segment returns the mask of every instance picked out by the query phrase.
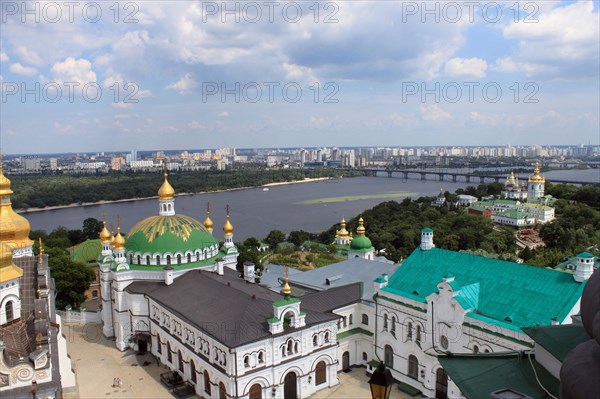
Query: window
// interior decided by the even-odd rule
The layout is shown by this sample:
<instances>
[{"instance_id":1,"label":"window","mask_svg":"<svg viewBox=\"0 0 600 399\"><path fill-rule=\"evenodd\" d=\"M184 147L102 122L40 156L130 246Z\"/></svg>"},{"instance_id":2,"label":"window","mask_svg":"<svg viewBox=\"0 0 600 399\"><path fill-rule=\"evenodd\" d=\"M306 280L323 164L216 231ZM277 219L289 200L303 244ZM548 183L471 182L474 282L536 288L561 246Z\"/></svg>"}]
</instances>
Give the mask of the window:
<instances>
[{"instance_id":1,"label":"window","mask_svg":"<svg viewBox=\"0 0 600 399\"><path fill-rule=\"evenodd\" d=\"M396 319L394 315L391 320L391 334L395 336L396 328Z\"/></svg>"},{"instance_id":2,"label":"window","mask_svg":"<svg viewBox=\"0 0 600 399\"><path fill-rule=\"evenodd\" d=\"M170 342L167 342L167 359L171 364L172 362L172 353L171 349Z\"/></svg>"},{"instance_id":3,"label":"window","mask_svg":"<svg viewBox=\"0 0 600 399\"><path fill-rule=\"evenodd\" d=\"M249 360L249 356L247 354L243 359L244 367L246 367L246 368L250 366Z\"/></svg>"},{"instance_id":4,"label":"window","mask_svg":"<svg viewBox=\"0 0 600 399\"><path fill-rule=\"evenodd\" d=\"M197 382L197 378L195 364L193 360L191 358L190 361L190 368L191 380L194 384Z\"/></svg>"},{"instance_id":5,"label":"window","mask_svg":"<svg viewBox=\"0 0 600 399\"><path fill-rule=\"evenodd\" d=\"M227 395L226 388L223 382L220 382L219 385L219 399L227 399Z\"/></svg>"},{"instance_id":6,"label":"window","mask_svg":"<svg viewBox=\"0 0 600 399\"><path fill-rule=\"evenodd\" d=\"M210 397L211 393L211 384L209 375L207 371L205 369L204 374L204 390Z\"/></svg>"},{"instance_id":7,"label":"window","mask_svg":"<svg viewBox=\"0 0 600 399\"><path fill-rule=\"evenodd\" d=\"M167 265L171 265L171 256L169 255L168 254L166 258L167 260Z\"/></svg>"},{"instance_id":8,"label":"window","mask_svg":"<svg viewBox=\"0 0 600 399\"><path fill-rule=\"evenodd\" d=\"M287 343L287 354L289 355L293 354L293 341L291 340L290 339Z\"/></svg>"},{"instance_id":9,"label":"window","mask_svg":"<svg viewBox=\"0 0 600 399\"><path fill-rule=\"evenodd\" d=\"M137 255L137 264L141 264L141 255Z\"/></svg>"},{"instance_id":10,"label":"window","mask_svg":"<svg viewBox=\"0 0 600 399\"><path fill-rule=\"evenodd\" d=\"M258 353L258 363L264 363L264 351L263 353L262 351Z\"/></svg>"},{"instance_id":11,"label":"window","mask_svg":"<svg viewBox=\"0 0 600 399\"><path fill-rule=\"evenodd\" d=\"M408 341L412 341L412 322L410 322L408 323L407 332L407 339Z\"/></svg>"},{"instance_id":12,"label":"window","mask_svg":"<svg viewBox=\"0 0 600 399\"><path fill-rule=\"evenodd\" d=\"M349 324L352 325L353 325L353 315L351 315L353 314L349 315Z\"/></svg>"},{"instance_id":13,"label":"window","mask_svg":"<svg viewBox=\"0 0 600 399\"><path fill-rule=\"evenodd\" d=\"M299 351L299 345L297 341L294 345L294 353L298 353Z\"/></svg>"},{"instance_id":14,"label":"window","mask_svg":"<svg viewBox=\"0 0 600 399\"><path fill-rule=\"evenodd\" d=\"M418 360L415 355L410 355L408 358L408 376L414 379L418 379L418 367L419 365Z\"/></svg>"},{"instance_id":15,"label":"window","mask_svg":"<svg viewBox=\"0 0 600 399\"><path fill-rule=\"evenodd\" d=\"M329 332L326 332L324 336L324 341L325 343L329 343Z\"/></svg>"},{"instance_id":16,"label":"window","mask_svg":"<svg viewBox=\"0 0 600 399\"><path fill-rule=\"evenodd\" d=\"M383 330L386 331L387 331L388 327L388 315L386 314L384 315L384 319Z\"/></svg>"},{"instance_id":17,"label":"window","mask_svg":"<svg viewBox=\"0 0 600 399\"><path fill-rule=\"evenodd\" d=\"M385 345L384 350L384 363L387 367L392 368L393 368L393 356L394 358L393 348L389 345Z\"/></svg>"},{"instance_id":18,"label":"window","mask_svg":"<svg viewBox=\"0 0 600 399\"><path fill-rule=\"evenodd\" d=\"M474 345L473 348L473 353L475 354L479 353L479 347L476 345Z\"/></svg>"},{"instance_id":19,"label":"window","mask_svg":"<svg viewBox=\"0 0 600 399\"><path fill-rule=\"evenodd\" d=\"M343 318L343 324L344 328L347 327L347 318L345 315Z\"/></svg>"},{"instance_id":20,"label":"window","mask_svg":"<svg viewBox=\"0 0 600 399\"><path fill-rule=\"evenodd\" d=\"M151 258L148 254L146 257L146 264L149 265L150 265L151 261Z\"/></svg>"},{"instance_id":21,"label":"window","mask_svg":"<svg viewBox=\"0 0 600 399\"><path fill-rule=\"evenodd\" d=\"M160 255L157 255L156 258L156 264L159 265L160 265L161 260L160 259Z\"/></svg>"},{"instance_id":22,"label":"window","mask_svg":"<svg viewBox=\"0 0 600 399\"><path fill-rule=\"evenodd\" d=\"M442 335L440 339L440 343L443 349L447 349L448 347L448 340L446 336Z\"/></svg>"},{"instance_id":23,"label":"window","mask_svg":"<svg viewBox=\"0 0 600 399\"><path fill-rule=\"evenodd\" d=\"M362 324L367 325L369 324L369 319L367 314L362 314Z\"/></svg>"},{"instance_id":24,"label":"window","mask_svg":"<svg viewBox=\"0 0 600 399\"><path fill-rule=\"evenodd\" d=\"M198 252L196 252L196 261L199 261L200 259L200 253Z\"/></svg>"},{"instance_id":25,"label":"window","mask_svg":"<svg viewBox=\"0 0 600 399\"><path fill-rule=\"evenodd\" d=\"M187 263L191 263L192 262L192 258L191 253L188 253L187 256Z\"/></svg>"},{"instance_id":26,"label":"window","mask_svg":"<svg viewBox=\"0 0 600 399\"><path fill-rule=\"evenodd\" d=\"M320 361L316 366L315 373L315 384L318 385L325 383L326 383L326 365L324 361Z\"/></svg>"},{"instance_id":27,"label":"window","mask_svg":"<svg viewBox=\"0 0 600 399\"><path fill-rule=\"evenodd\" d=\"M485 348L484 353L490 353L490 350L486 349Z\"/></svg>"},{"instance_id":28,"label":"window","mask_svg":"<svg viewBox=\"0 0 600 399\"><path fill-rule=\"evenodd\" d=\"M97 299L98 297L98 292L97 290L93 290L92 293L92 297L93 299Z\"/></svg>"},{"instance_id":29,"label":"window","mask_svg":"<svg viewBox=\"0 0 600 399\"><path fill-rule=\"evenodd\" d=\"M249 399L262 399L262 388L260 384L255 384L253 385L252 385L249 391Z\"/></svg>"},{"instance_id":30,"label":"window","mask_svg":"<svg viewBox=\"0 0 600 399\"><path fill-rule=\"evenodd\" d=\"M318 346L318 337L319 336L315 335L313 337L313 345L314 347Z\"/></svg>"},{"instance_id":31,"label":"window","mask_svg":"<svg viewBox=\"0 0 600 399\"><path fill-rule=\"evenodd\" d=\"M421 342L421 326L419 325L417 325L416 332L416 342L419 343Z\"/></svg>"},{"instance_id":32,"label":"window","mask_svg":"<svg viewBox=\"0 0 600 399\"><path fill-rule=\"evenodd\" d=\"M160 338L161 337L157 335L157 352L158 354L162 354L162 344Z\"/></svg>"},{"instance_id":33,"label":"window","mask_svg":"<svg viewBox=\"0 0 600 399\"><path fill-rule=\"evenodd\" d=\"M179 253L177 256L177 264L181 264L182 262L182 257Z\"/></svg>"},{"instance_id":34,"label":"window","mask_svg":"<svg viewBox=\"0 0 600 399\"><path fill-rule=\"evenodd\" d=\"M368 360L368 356L366 352L363 352L362 355L363 362L364 361L366 362Z\"/></svg>"}]
</instances>

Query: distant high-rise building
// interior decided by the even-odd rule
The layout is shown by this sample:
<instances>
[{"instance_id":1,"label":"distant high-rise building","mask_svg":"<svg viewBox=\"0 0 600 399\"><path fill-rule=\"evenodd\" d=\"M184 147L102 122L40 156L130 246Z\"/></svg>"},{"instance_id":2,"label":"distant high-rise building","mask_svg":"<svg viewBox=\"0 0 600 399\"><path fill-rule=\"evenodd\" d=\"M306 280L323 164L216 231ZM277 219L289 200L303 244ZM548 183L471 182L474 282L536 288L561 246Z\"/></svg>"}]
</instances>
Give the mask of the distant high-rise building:
<instances>
[{"instance_id":1,"label":"distant high-rise building","mask_svg":"<svg viewBox=\"0 0 600 399\"><path fill-rule=\"evenodd\" d=\"M49 161L50 166L50 170L57 170L58 168L58 162L57 158L50 158Z\"/></svg>"},{"instance_id":2,"label":"distant high-rise building","mask_svg":"<svg viewBox=\"0 0 600 399\"><path fill-rule=\"evenodd\" d=\"M23 158L22 161L22 167L27 171L39 171L41 168L41 162L39 158Z\"/></svg>"},{"instance_id":3,"label":"distant high-rise building","mask_svg":"<svg viewBox=\"0 0 600 399\"><path fill-rule=\"evenodd\" d=\"M137 150L133 149L134 150L131 150L130 154L131 158L130 161L136 161L138 160L137 155Z\"/></svg>"}]
</instances>

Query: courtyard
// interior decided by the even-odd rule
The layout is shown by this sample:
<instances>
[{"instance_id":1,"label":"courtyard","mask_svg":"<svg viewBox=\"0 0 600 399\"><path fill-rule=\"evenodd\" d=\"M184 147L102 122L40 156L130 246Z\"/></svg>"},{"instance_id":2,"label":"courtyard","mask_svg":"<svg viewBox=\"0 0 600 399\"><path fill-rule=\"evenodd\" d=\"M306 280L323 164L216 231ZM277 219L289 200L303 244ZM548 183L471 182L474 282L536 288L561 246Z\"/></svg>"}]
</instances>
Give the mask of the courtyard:
<instances>
[{"instance_id":1,"label":"courtyard","mask_svg":"<svg viewBox=\"0 0 600 399\"><path fill-rule=\"evenodd\" d=\"M77 389L73 392L65 392L64 397L68 399L85 398L95 399L100 398L174 398L167 388L160 383L160 374L169 370L165 367L157 364L155 359L151 354L139 355L132 351L121 352L114 347L114 342L105 338L102 334L101 326L96 324L89 324L82 326L75 324L64 324L63 333L66 337L68 351L77 380ZM367 399L371 397L367 377L363 368L355 368L350 373L339 373L340 384L332 388L323 390L312 396L311 399ZM409 399L409 396L394 388L390 397L394 399ZM114 378L119 378L121 382L120 387L113 387Z\"/></svg>"}]
</instances>

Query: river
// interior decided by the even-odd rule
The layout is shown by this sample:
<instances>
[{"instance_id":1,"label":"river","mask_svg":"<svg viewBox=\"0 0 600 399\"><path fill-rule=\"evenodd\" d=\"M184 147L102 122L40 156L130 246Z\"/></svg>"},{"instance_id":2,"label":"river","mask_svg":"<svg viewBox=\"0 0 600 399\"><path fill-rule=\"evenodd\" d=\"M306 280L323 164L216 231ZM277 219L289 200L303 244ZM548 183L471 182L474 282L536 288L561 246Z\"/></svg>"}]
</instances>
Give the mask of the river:
<instances>
[{"instance_id":1,"label":"river","mask_svg":"<svg viewBox=\"0 0 600 399\"><path fill-rule=\"evenodd\" d=\"M358 177L334 180L276 186L270 187L268 191L258 188L179 196L175 201L176 212L204 221L206 203L211 202L211 217L215 226L215 236L222 238L221 227L225 220L225 205L231 204L231 221L235 228L235 241L242 240L250 236L261 238L267 235L270 230L278 229L288 233L293 230L304 230L316 233L327 229L344 217L348 219L384 201L438 194L441 188L451 192L468 185L465 181L454 182L380 177ZM127 230L140 220L158 213L157 198L133 201L101 204L32 212L22 214L31 222L31 228L49 231L61 225L71 229L81 228L83 220L89 217L100 218L104 210L110 225L120 214L123 232ZM545 176L564 179L600 181L600 169L589 170L555 171L546 173ZM157 189L162 183L157 179ZM469 184L476 185L478 181Z\"/></svg>"}]
</instances>

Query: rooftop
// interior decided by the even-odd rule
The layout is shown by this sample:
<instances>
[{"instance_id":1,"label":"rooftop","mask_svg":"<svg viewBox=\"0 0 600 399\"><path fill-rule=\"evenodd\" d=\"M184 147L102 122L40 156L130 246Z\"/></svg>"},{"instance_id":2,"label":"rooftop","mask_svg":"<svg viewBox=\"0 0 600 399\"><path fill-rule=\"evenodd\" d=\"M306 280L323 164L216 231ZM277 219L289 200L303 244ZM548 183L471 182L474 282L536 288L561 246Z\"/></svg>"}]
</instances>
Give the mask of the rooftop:
<instances>
[{"instance_id":1,"label":"rooftop","mask_svg":"<svg viewBox=\"0 0 600 399\"><path fill-rule=\"evenodd\" d=\"M476 303L475 308L468 315L506 326L521 327L550 324L553 317L560 321L564 320L581 296L585 283L576 283L571 274L551 269L547 269L437 248L426 251L417 248L413 252L390 278L389 285L382 290L425 303L427 296L438 292L437 285L445 277L454 277L455 291L460 290L458 301L469 309Z\"/></svg>"},{"instance_id":2,"label":"rooftop","mask_svg":"<svg viewBox=\"0 0 600 399\"><path fill-rule=\"evenodd\" d=\"M562 362L568 353L578 345L590 339L582 325L574 324L568 325L542 326L523 328L523 331L537 343L553 355L558 360Z\"/></svg>"}]
</instances>

